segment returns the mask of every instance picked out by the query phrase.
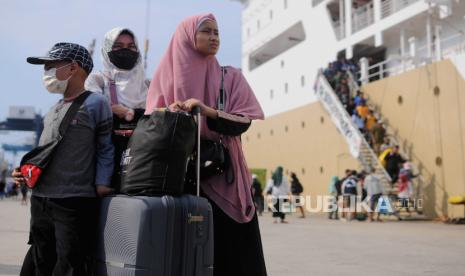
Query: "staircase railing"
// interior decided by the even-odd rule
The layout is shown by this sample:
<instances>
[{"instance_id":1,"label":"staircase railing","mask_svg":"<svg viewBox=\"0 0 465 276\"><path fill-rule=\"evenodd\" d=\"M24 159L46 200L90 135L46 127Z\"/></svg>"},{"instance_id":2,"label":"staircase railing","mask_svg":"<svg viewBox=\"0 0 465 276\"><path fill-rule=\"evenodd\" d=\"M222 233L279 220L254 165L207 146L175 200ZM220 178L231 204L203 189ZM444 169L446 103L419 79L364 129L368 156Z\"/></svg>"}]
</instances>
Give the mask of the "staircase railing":
<instances>
[{"instance_id":1,"label":"staircase railing","mask_svg":"<svg viewBox=\"0 0 465 276\"><path fill-rule=\"evenodd\" d=\"M349 146L352 156L357 159L364 170L367 171L374 169L376 174L379 176L384 186L387 193L392 193L393 191L390 183L391 179L384 167L379 160L375 153L366 140L364 136L355 125L352 120L351 117L340 101L333 89L329 84L326 78L320 70L316 78L314 90L316 96L322 104L331 117L337 128L344 137Z\"/></svg>"}]
</instances>

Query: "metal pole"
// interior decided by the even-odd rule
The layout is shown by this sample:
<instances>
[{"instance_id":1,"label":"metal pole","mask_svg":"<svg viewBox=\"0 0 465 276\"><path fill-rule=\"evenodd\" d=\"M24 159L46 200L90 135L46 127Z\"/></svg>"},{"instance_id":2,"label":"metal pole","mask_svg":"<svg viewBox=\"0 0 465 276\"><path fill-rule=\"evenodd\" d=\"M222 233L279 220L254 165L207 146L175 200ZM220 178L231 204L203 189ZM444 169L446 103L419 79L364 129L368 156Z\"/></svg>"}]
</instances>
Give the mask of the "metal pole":
<instances>
[{"instance_id":1,"label":"metal pole","mask_svg":"<svg viewBox=\"0 0 465 276\"><path fill-rule=\"evenodd\" d=\"M441 27L440 25L436 25L435 28L435 47L436 57L436 61L440 61L442 58L441 40L440 35Z\"/></svg>"},{"instance_id":2,"label":"metal pole","mask_svg":"<svg viewBox=\"0 0 465 276\"><path fill-rule=\"evenodd\" d=\"M147 61L149 46L149 40L148 35L149 37L150 18L150 0L147 0L146 5L146 16L145 21L146 19L145 34L144 55L144 69L147 69Z\"/></svg>"},{"instance_id":3,"label":"metal pole","mask_svg":"<svg viewBox=\"0 0 465 276\"><path fill-rule=\"evenodd\" d=\"M405 70L405 58L406 54L405 47L405 30L403 29L401 29L400 34L400 46L401 56L402 72L406 71Z\"/></svg>"},{"instance_id":4,"label":"metal pole","mask_svg":"<svg viewBox=\"0 0 465 276\"><path fill-rule=\"evenodd\" d=\"M339 0L339 16L340 28L339 32L340 38L341 39L345 37L345 23L344 6L344 0Z\"/></svg>"},{"instance_id":5,"label":"metal pole","mask_svg":"<svg viewBox=\"0 0 465 276\"><path fill-rule=\"evenodd\" d=\"M429 6L427 20L426 24L427 42L427 58L432 58L432 35L431 18L431 14L432 10L431 7L431 3L429 3Z\"/></svg>"}]
</instances>

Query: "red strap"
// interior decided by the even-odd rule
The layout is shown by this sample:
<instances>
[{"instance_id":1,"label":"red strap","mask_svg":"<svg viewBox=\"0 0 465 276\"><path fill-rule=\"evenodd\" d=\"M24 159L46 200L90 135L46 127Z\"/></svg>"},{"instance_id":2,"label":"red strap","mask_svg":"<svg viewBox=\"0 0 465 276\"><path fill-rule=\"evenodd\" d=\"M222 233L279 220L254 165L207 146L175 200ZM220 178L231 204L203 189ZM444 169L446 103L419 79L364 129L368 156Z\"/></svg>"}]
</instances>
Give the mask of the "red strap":
<instances>
[{"instance_id":1,"label":"red strap","mask_svg":"<svg viewBox=\"0 0 465 276\"><path fill-rule=\"evenodd\" d=\"M134 131L135 130L114 130L115 135L126 137L128 137L132 136L132 135Z\"/></svg>"}]
</instances>

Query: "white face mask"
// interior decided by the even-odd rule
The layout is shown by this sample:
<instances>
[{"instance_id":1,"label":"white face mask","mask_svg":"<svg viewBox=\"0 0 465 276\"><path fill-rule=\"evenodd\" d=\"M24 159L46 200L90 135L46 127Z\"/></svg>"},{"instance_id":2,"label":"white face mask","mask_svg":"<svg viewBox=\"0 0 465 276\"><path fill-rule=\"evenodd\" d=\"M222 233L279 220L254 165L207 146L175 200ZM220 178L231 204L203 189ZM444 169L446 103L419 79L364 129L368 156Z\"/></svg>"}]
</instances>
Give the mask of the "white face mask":
<instances>
[{"instance_id":1,"label":"white face mask","mask_svg":"<svg viewBox=\"0 0 465 276\"><path fill-rule=\"evenodd\" d=\"M67 88L69 79L71 78L71 75L68 79L64 80L61 80L57 79L56 75L56 71L59 69L63 68L73 63L70 63L65 65L58 68L52 68L48 70L44 71L43 80L44 85L47 90L51 93L62 94L64 94Z\"/></svg>"}]
</instances>

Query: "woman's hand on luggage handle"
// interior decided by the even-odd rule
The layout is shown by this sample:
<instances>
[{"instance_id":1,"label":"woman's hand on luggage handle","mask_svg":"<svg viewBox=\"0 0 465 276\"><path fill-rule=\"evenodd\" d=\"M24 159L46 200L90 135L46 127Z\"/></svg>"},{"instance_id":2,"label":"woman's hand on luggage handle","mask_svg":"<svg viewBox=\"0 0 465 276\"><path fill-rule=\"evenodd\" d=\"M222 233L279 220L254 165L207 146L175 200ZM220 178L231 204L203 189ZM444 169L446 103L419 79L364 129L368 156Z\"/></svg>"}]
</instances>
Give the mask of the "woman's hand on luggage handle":
<instances>
[{"instance_id":1,"label":"woman's hand on luggage handle","mask_svg":"<svg viewBox=\"0 0 465 276\"><path fill-rule=\"evenodd\" d=\"M216 110L207 106L199 100L197 99L191 98L182 103L182 108L184 111L191 112L193 108L197 106L201 108L200 109L201 114L210 118L215 119L219 116Z\"/></svg>"},{"instance_id":2,"label":"woman's hand on luggage handle","mask_svg":"<svg viewBox=\"0 0 465 276\"><path fill-rule=\"evenodd\" d=\"M16 185L19 186L23 184L25 184L25 179L21 172L19 167L18 167L12 172L12 176Z\"/></svg>"},{"instance_id":3,"label":"woman's hand on luggage handle","mask_svg":"<svg viewBox=\"0 0 465 276\"><path fill-rule=\"evenodd\" d=\"M180 101L175 101L175 102L171 104L168 108L171 112L174 112L183 111L183 107L182 109L183 103Z\"/></svg>"}]
</instances>

